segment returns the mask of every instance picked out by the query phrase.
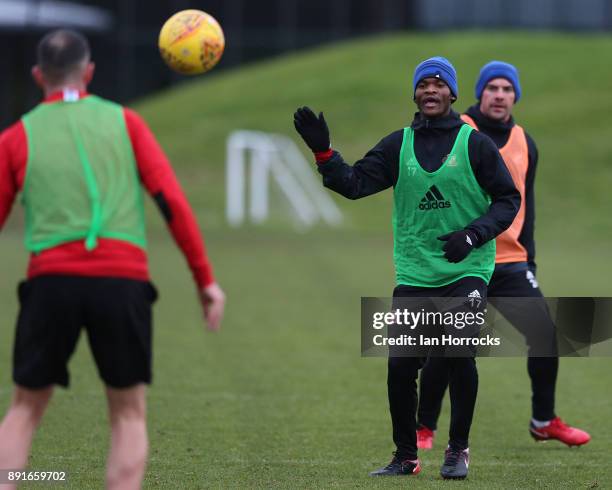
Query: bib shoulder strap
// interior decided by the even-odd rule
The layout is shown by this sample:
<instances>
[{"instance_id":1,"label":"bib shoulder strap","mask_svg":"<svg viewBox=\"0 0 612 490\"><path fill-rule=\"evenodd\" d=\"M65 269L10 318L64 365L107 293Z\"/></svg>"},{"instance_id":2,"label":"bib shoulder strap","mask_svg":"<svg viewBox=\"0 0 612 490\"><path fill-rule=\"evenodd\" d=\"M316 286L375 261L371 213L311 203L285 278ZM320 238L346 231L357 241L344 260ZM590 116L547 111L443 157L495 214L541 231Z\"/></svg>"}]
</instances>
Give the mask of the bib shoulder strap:
<instances>
[{"instance_id":1,"label":"bib shoulder strap","mask_svg":"<svg viewBox=\"0 0 612 490\"><path fill-rule=\"evenodd\" d=\"M478 130L478 127L476 123L471 117L466 114L463 114L460 116L462 120L468 124L473 128L477 130Z\"/></svg>"}]
</instances>

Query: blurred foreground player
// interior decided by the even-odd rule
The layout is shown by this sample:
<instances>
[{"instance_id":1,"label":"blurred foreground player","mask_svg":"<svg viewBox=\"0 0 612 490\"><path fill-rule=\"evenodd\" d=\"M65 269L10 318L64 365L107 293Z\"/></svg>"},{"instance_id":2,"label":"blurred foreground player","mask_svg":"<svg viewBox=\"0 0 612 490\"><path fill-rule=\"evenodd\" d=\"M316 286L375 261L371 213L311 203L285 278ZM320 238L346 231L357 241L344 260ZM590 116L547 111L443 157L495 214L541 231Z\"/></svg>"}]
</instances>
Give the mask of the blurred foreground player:
<instances>
[{"instance_id":1,"label":"blurred foreground player","mask_svg":"<svg viewBox=\"0 0 612 490\"><path fill-rule=\"evenodd\" d=\"M140 488L148 454L145 385L151 382L152 305L158 295L149 280L142 189L143 185L158 205L193 274L210 331L219 330L226 298L214 278L194 216L168 161L145 122L135 112L85 92L94 72L87 40L76 31L60 30L47 34L38 45L37 62L31 73L44 92L45 100L0 136L0 229L4 223L19 191L25 207L26 248L31 254L27 280L19 285L20 312L17 323L13 363L14 392L11 405L0 427L0 469L22 469L26 466L33 434L42 417L56 384L67 387L69 383L67 364L84 326L100 377L105 382L112 435L106 476L108 488Z\"/></svg>"}]
</instances>

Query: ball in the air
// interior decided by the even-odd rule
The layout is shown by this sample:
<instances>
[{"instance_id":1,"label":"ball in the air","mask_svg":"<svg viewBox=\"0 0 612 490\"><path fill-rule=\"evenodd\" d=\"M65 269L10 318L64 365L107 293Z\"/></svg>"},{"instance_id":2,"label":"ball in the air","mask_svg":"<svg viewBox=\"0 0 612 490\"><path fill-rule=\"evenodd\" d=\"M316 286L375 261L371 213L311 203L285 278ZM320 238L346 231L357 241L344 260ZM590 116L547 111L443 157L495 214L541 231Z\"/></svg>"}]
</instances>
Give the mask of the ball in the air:
<instances>
[{"instance_id":1,"label":"ball in the air","mask_svg":"<svg viewBox=\"0 0 612 490\"><path fill-rule=\"evenodd\" d=\"M161 55L168 66L181 74L192 75L203 73L212 69L219 61L224 51L225 41L223 30L215 18L205 12L191 9L178 12L168 19L163 26L160 32L158 44Z\"/></svg>"}]
</instances>

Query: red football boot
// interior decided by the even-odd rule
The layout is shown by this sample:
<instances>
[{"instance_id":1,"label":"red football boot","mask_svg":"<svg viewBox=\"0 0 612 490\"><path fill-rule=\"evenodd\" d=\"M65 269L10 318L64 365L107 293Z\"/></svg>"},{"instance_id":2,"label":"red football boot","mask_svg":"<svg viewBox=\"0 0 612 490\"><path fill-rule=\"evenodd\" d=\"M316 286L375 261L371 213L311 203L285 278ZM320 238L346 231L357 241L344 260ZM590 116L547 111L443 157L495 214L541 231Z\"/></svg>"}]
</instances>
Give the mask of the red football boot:
<instances>
[{"instance_id":1,"label":"red football boot","mask_svg":"<svg viewBox=\"0 0 612 490\"><path fill-rule=\"evenodd\" d=\"M581 430L567 425L558 417L557 417L552 420L548 426L537 428L531 422L529 429L531 435L536 441L557 440L569 446L580 446L589 442L591 438L587 432Z\"/></svg>"},{"instance_id":2,"label":"red football boot","mask_svg":"<svg viewBox=\"0 0 612 490\"><path fill-rule=\"evenodd\" d=\"M417 438L417 448L419 449L428 450L432 449L435 432L424 426L420 425L416 432Z\"/></svg>"}]
</instances>

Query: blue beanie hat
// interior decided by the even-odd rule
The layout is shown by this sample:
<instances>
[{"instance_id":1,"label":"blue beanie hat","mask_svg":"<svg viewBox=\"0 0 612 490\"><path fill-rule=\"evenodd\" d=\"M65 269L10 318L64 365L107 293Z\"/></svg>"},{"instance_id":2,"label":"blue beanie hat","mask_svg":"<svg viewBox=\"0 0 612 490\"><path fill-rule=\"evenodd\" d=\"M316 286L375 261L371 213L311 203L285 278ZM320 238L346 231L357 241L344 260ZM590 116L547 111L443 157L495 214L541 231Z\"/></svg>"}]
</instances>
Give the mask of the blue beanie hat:
<instances>
[{"instance_id":1,"label":"blue beanie hat","mask_svg":"<svg viewBox=\"0 0 612 490\"><path fill-rule=\"evenodd\" d=\"M503 78L508 80L513 85L515 93L515 102L518 102L521 96L521 89L519 79L519 74L517 68L511 64L499 61L491 61L482 67L476 84L475 91L476 99L480 100L486 84L491 80L497 78Z\"/></svg>"},{"instance_id":2,"label":"blue beanie hat","mask_svg":"<svg viewBox=\"0 0 612 490\"><path fill-rule=\"evenodd\" d=\"M446 58L437 56L425 60L418 65L415 70L413 80L413 93L416 92L416 87L421 80L432 77L442 79L448 86L452 94L457 98L458 94L457 75L454 67Z\"/></svg>"}]
</instances>

